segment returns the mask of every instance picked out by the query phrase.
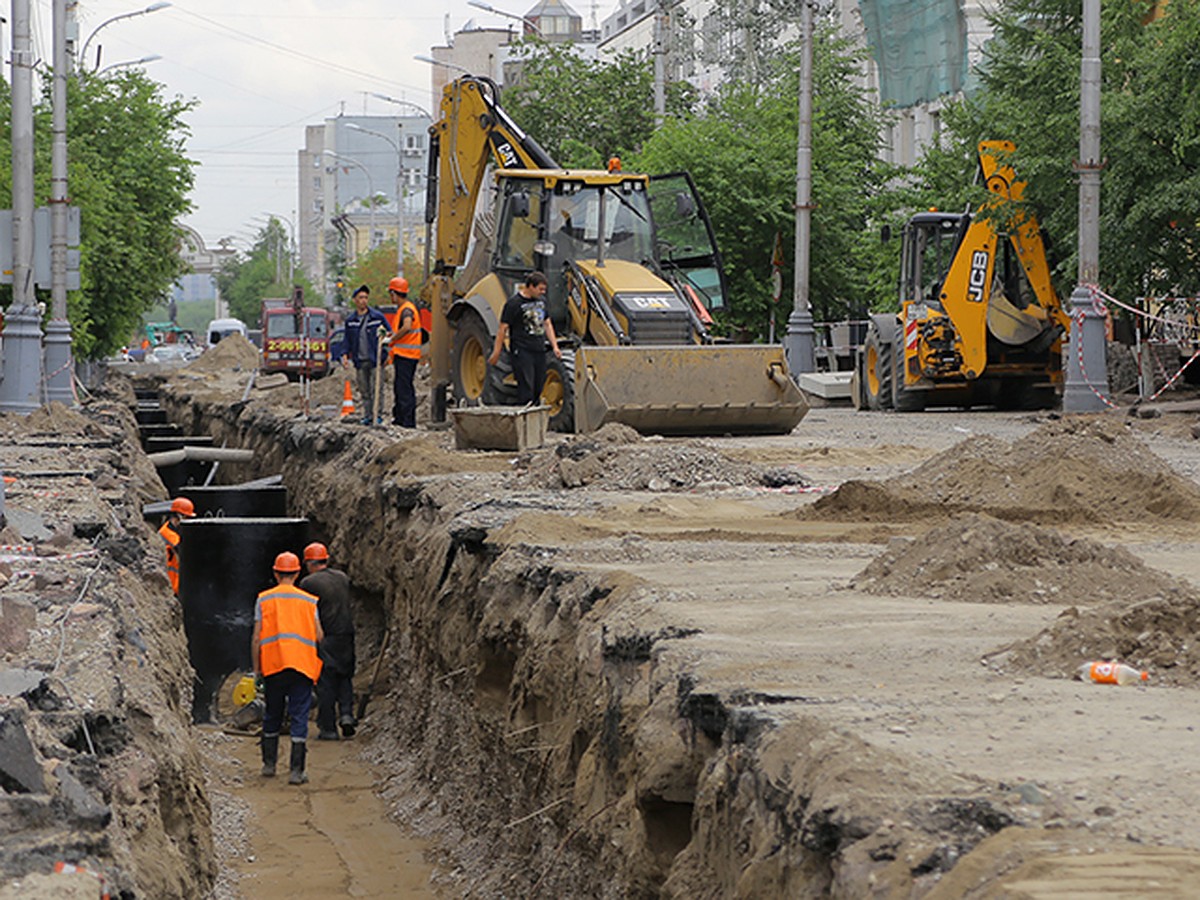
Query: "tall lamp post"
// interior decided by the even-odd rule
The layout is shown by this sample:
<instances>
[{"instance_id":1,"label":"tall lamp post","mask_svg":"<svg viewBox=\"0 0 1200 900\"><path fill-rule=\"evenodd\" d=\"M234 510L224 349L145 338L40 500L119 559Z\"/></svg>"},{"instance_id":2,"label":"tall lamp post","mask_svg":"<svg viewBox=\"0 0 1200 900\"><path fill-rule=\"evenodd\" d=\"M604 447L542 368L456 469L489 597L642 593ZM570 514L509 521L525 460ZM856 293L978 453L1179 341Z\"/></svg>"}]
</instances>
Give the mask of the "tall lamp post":
<instances>
[{"instance_id":1,"label":"tall lamp post","mask_svg":"<svg viewBox=\"0 0 1200 900\"><path fill-rule=\"evenodd\" d=\"M428 283L431 267L432 225L427 209L426 216L424 254L424 280ZM436 118L426 109L410 101L393 98L382 93L372 92L372 96L397 105L410 107L426 117L432 125Z\"/></svg>"},{"instance_id":2,"label":"tall lamp post","mask_svg":"<svg viewBox=\"0 0 1200 900\"><path fill-rule=\"evenodd\" d=\"M405 203L407 199L407 193L405 184L402 148L400 143L379 132L358 125L354 123L347 123L347 128L377 137L387 142L395 150L397 159L396 191L397 215L397 274L405 276L405 242L404 238L405 224ZM402 129L402 125L397 126Z\"/></svg>"},{"instance_id":3,"label":"tall lamp post","mask_svg":"<svg viewBox=\"0 0 1200 900\"><path fill-rule=\"evenodd\" d=\"M154 12L173 5L165 0L159 0L141 9L119 14L108 19L95 28L84 42L78 57L80 68L83 69L86 59L87 50L91 42L103 28L117 21ZM99 68L99 49L98 51L95 68Z\"/></svg>"},{"instance_id":4,"label":"tall lamp post","mask_svg":"<svg viewBox=\"0 0 1200 900\"><path fill-rule=\"evenodd\" d=\"M160 60L162 56L158 54L151 54L134 60L123 61L109 64L96 70L93 74L98 75L111 70L142 65Z\"/></svg>"},{"instance_id":5,"label":"tall lamp post","mask_svg":"<svg viewBox=\"0 0 1200 900\"><path fill-rule=\"evenodd\" d=\"M796 190L796 217L794 254L795 268L794 301L784 341L785 357L793 377L798 373L815 371L815 335L809 298L811 199L813 40L813 0L801 0L801 53Z\"/></svg>"},{"instance_id":6,"label":"tall lamp post","mask_svg":"<svg viewBox=\"0 0 1200 900\"><path fill-rule=\"evenodd\" d=\"M370 232L367 243L367 250L371 249L373 243L375 227L375 213L374 198L375 194L370 173L367 167L360 162L340 155L326 148L322 153L347 164L356 166L362 170L367 179L368 189L369 228Z\"/></svg>"}]
</instances>

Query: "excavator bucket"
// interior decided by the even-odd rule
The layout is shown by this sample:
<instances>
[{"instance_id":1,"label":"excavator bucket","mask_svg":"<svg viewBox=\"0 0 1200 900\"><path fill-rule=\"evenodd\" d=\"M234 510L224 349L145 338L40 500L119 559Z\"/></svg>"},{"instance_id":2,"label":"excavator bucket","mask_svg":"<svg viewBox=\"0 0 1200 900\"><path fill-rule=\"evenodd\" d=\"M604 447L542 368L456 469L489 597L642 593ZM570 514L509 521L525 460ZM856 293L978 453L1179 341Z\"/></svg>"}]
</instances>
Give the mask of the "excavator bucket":
<instances>
[{"instance_id":1,"label":"excavator bucket","mask_svg":"<svg viewBox=\"0 0 1200 900\"><path fill-rule=\"evenodd\" d=\"M620 422L646 434L681 435L730 434L788 434L809 410L803 396L790 377L781 347L765 345L629 345L612 347L585 346L577 350L575 364L575 425L577 432L590 432L609 422Z\"/></svg>"}]
</instances>

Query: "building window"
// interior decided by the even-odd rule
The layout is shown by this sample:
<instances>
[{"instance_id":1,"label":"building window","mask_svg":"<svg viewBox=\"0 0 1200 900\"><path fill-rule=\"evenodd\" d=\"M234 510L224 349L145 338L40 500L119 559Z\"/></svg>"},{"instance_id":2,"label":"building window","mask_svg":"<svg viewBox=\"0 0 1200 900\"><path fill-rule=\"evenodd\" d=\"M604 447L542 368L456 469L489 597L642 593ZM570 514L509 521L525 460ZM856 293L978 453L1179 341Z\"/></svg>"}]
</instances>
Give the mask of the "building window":
<instances>
[{"instance_id":1,"label":"building window","mask_svg":"<svg viewBox=\"0 0 1200 900\"><path fill-rule=\"evenodd\" d=\"M322 187L322 179L319 175L313 177L313 190L320 191Z\"/></svg>"}]
</instances>

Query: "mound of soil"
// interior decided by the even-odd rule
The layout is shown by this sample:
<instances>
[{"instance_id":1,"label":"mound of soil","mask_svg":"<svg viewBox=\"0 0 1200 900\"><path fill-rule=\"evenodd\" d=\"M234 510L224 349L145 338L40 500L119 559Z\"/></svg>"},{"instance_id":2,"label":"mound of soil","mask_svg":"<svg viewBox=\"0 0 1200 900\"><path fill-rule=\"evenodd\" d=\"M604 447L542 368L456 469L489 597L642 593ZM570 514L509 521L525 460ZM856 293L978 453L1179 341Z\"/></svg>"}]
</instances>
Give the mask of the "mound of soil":
<instances>
[{"instance_id":1,"label":"mound of soil","mask_svg":"<svg viewBox=\"0 0 1200 900\"><path fill-rule=\"evenodd\" d=\"M853 587L871 593L930 597L952 601L990 603L1044 603L1093 605L1183 594L1187 590L1183 583L1148 567L1128 552L1085 539L1069 540L1053 530L1030 525L1016 525L978 514L970 514L931 530L919 539L897 538L851 582Z\"/></svg>"},{"instance_id":2,"label":"mound of soil","mask_svg":"<svg viewBox=\"0 0 1200 900\"><path fill-rule=\"evenodd\" d=\"M811 507L796 514L830 519L907 520L980 511L1001 519L1048 524L1141 522L1150 519L1184 522L1200 520L1200 487L1179 475L1132 433L1124 420L1091 418L1052 421L1010 445L991 438L971 438L936 456L909 473L877 484L849 482Z\"/></svg>"},{"instance_id":3,"label":"mound of soil","mask_svg":"<svg viewBox=\"0 0 1200 900\"><path fill-rule=\"evenodd\" d=\"M1065 677L1073 677L1079 665L1092 659L1119 660L1149 672L1151 682L1194 688L1200 681L1200 596L1184 588L1177 588L1161 595L1141 600L1141 591L1132 590L1130 599L1111 602L1091 609L1067 608L1052 625L1033 637L997 651L988 657L989 664L1002 671Z\"/></svg>"},{"instance_id":4,"label":"mound of soil","mask_svg":"<svg viewBox=\"0 0 1200 900\"><path fill-rule=\"evenodd\" d=\"M189 370L204 372L247 371L254 369L259 365L259 350L243 336L235 333L228 336L208 349L189 365Z\"/></svg>"},{"instance_id":5,"label":"mound of soil","mask_svg":"<svg viewBox=\"0 0 1200 900\"><path fill-rule=\"evenodd\" d=\"M796 470L771 469L731 459L718 451L690 441L666 441L655 438L643 439L636 430L618 423L608 423L594 433L572 436L551 449L545 448L523 454L517 460L518 480L526 485L549 489L574 488L593 486L611 490L645 490L665 492L763 485L807 484Z\"/></svg>"}]
</instances>

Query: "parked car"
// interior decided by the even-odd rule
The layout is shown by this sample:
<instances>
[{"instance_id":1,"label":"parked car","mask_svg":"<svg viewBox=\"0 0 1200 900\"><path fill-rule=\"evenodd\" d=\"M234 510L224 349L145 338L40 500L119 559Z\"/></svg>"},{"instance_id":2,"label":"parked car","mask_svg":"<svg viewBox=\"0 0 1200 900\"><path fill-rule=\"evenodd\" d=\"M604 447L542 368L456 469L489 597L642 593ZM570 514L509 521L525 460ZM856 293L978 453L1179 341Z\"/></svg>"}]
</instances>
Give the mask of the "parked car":
<instances>
[{"instance_id":1,"label":"parked car","mask_svg":"<svg viewBox=\"0 0 1200 900\"><path fill-rule=\"evenodd\" d=\"M329 349L331 366L336 366L344 352L345 337L344 334L344 327L337 327L331 334L329 340Z\"/></svg>"},{"instance_id":2,"label":"parked car","mask_svg":"<svg viewBox=\"0 0 1200 900\"><path fill-rule=\"evenodd\" d=\"M185 344L174 343L170 344L162 344L148 351L147 361L155 363L184 364L191 361L197 357L195 349Z\"/></svg>"}]
</instances>

